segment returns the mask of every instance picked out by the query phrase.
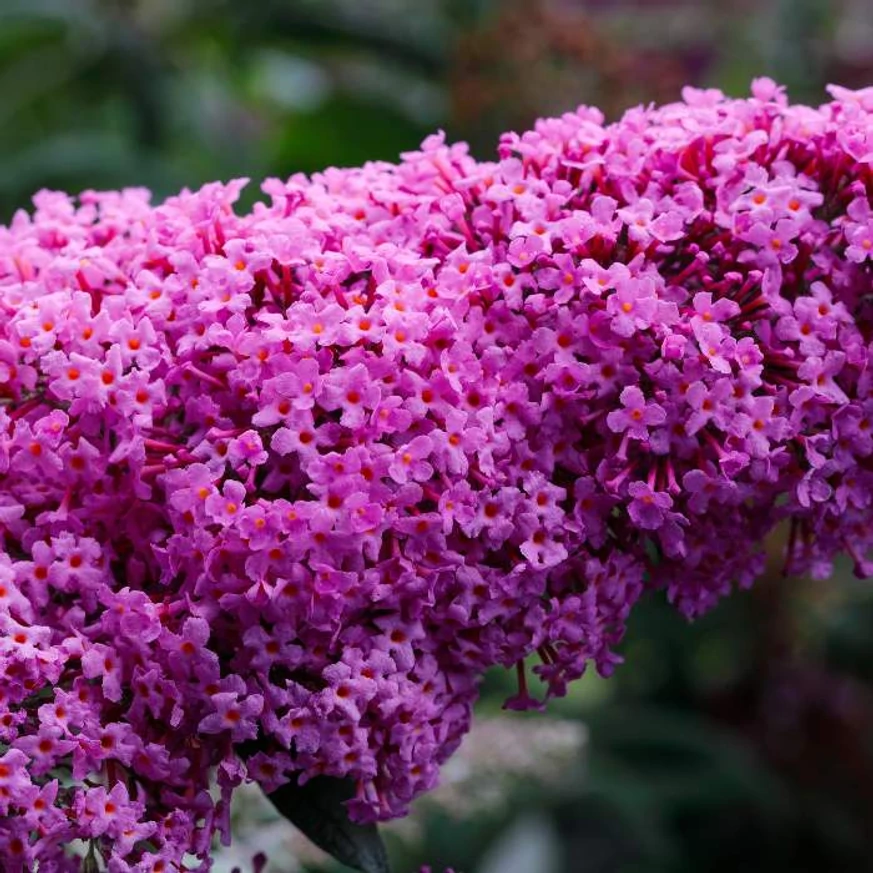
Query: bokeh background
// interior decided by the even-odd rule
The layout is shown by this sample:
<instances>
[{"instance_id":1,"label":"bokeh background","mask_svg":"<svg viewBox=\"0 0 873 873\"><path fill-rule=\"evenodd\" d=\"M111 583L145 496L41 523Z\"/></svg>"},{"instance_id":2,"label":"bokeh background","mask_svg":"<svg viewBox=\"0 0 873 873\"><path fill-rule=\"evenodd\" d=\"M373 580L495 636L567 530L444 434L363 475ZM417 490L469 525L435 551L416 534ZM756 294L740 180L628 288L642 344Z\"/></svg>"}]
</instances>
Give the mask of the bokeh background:
<instances>
[{"instance_id":1,"label":"bokeh background","mask_svg":"<svg viewBox=\"0 0 873 873\"><path fill-rule=\"evenodd\" d=\"M73 190L146 184L157 197L216 178L280 176L377 158L392 159L438 127L470 143L478 157L490 156L500 132L583 103L598 104L612 119L634 103L674 99L685 82L744 94L753 75L769 75L788 85L792 99L818 103L828 81L856 87L873 84L873 0L197 0L0 0L0 220L7 221L42 186ZM502 714L500 704L513 689L512 676L494 673L486 683L477 731L445 773L445 786L387 834L395 865L401 873L425 863L472 873L753 873L873 871L873 585L853 580L845 567L828 583L782 577L778 536L766 580L690 626L657 597L637 609L623 650L628 662L608 682L590 675L546 715ZM335 870L250 792L235 809L238 843L219 857L219 872L266 850L273 873Z\"/></svg>"}]
</instances>

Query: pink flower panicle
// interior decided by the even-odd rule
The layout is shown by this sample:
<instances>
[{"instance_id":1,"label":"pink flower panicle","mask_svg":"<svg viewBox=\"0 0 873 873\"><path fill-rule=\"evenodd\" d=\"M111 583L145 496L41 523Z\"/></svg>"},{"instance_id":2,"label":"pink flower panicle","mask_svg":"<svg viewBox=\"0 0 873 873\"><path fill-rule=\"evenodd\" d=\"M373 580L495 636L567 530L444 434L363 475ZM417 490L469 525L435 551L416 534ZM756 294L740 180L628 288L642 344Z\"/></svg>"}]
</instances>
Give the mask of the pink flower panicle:
<instances>
[{"instance_id":1,"label":"pink flower panicle","mask_svg":"<svg viewBox=\"0 0 873 873\"><path fill-rule=\"evenodd\" d=\"M763 570L763 537L782 521L790 527L787 570L826 576L836 553L847 552L860 575L871 574L873 467L873 91L831 90L833 100L817 109L790 104L775 83L758 79L748 100L687 88L682 104L633 109L614 125L588 107L502 138L497 162L478 162L437 134L400 161L265 182L270 202L238 216L232 207L244 183L211 184L150 207L146 191L36 195L34 215L19 212L0 236L0 849L9 870L78 870L62 847L84 838L116 873L182 869L185 852L207 861L214 831L227 835L230 795L246 779L271 790L293 777L346 776L359 786L349 812L360 821L402 815L463 738L484 670L518 665L520 688L511 707L540 706L526 685L523 659L535 654L550 697L594 663L604 675L613 670L628 613L644 589L662 589L684 614L694 617ZM215 772L221 797L207 791Z\"/></svg>"}]
</instances>

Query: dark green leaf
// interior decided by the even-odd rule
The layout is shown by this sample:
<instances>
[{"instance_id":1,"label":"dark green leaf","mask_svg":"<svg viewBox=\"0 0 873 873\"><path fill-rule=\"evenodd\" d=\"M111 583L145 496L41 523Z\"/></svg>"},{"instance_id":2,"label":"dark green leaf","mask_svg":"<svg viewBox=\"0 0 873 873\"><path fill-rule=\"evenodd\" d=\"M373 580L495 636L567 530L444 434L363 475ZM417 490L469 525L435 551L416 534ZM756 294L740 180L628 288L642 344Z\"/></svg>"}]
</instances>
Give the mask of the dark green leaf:
<instances>
[{"instance_id":1,"label":"dark green leaf","mask_svg":"<svg viewBox=\"0 0 873 873\"><path fill-rule=\"evenodd\" d=\"M344 802L354 796L355 786L352 781L326 777L317 777L302 785L288 783L268 796L279 811L314 843L340 862L363 873L390 873L385 849L375 824L361 825L350 821Z\"/></svg>"},{"instance_id":2,"label":"dark green leaf","mask_svg":"<svg viewBox=\"0 0 873 873\"><path fill-rule=\"evenodd\" d=\"M99 863L95 851L94 843L90 841L88 852L82 863L81 869L82 873L97 873L100 869Z\"/></svg>"}]
</instances>

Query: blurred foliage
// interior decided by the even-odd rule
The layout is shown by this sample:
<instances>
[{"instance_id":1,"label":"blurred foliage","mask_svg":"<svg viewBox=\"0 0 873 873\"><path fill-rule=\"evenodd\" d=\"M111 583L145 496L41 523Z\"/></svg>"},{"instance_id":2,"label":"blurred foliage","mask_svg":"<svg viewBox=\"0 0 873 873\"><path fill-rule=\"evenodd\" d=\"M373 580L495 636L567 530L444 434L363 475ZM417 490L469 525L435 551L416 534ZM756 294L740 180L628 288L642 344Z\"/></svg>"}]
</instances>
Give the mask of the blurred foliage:
<instances>
[{"instance_id":1,"label":"blurred foliage","mask_svg":"<svg viewBox=\"0 0 873 873\"><path fill-rule=\"evenodd\" d=\"M625 652L628 663L607 681L588 675L551 713L583 720L590 731L583 778L543 792L528 784L518 789L502 821L454 822L448 815L430 819L416 853L402 853L401 871L425 861L475 873L519 818L534 812L548 815L561 861L544 873L750 873L873 870L873 838L869 826L873 809L873 668L873 590L843 574L828 582L783 579L775 570L753 592L738 593L712 613L690 626L657 595L640 605L631 622ZM511 675L500 672L488 677L485 705L495 705L514 690ZM527 873L523 868L505 869L501 873Z\"/></svg>"},{"instance_id":2,"label":"blurred foliage","mask_svg":"<svg viewBox=\"0 0 873 873\"><path fill-rule=\"evenodd\" d=\"M601 106L611 118L633 103L676 98L682 84L716 85L733 94L745 93L751 76L767 74L787 84L794 99L818 101L826 81L861 87L873 81L873 2L867 0L344 0L0 0L0 216L5 220L43 186L72 190L145 184L160 196L219 177L281 175L398 156L437 126L470 141L477 155L489 155L500 132L585 102ZM575 771L549 790L521 779L503 809L465 819L422 806L420 839L391 841L398 871L423 863L480 873L517 822L545 816L549 827L524 831L552 844L553 870L500 870L504 873L688 873L873 870L873 646L872 590L842 573L829 584L782 579L775 565L767 580L690 627L658 597L641 606L632 622L624 652L629 663L607 682L588 676L552 712L585 721L590 729L583 779ZM481 708L494 711L513 689L511 673L488 676Z\"/></svg>"},{"instance_id":3,"label":"blurred foliage","mask_svg":"<svg viewBox=\"0 0 873 873\"><path fill-rule=\"evenodd\" d=\"M0 5L0 82L4 95L0 110L0 206L6 216L42 185L69 189L146 185L162 195L215 178L310 171L332 164L358 164L368 159L395 158L400 150L413 147L444 115L441 92L435 82L442 72L446 25L422 3L415 16L390 15L396 26L382 28L390 4L333 4L327 1L288 3L277 0L243 4L222 0L142 0L4 0ZM381 8L380 16L364 14L369 5Z\"/></svg>"},{"instance_id":4,"label":"blurred foliage","mask_svg":"<svg viewBox=\"0 0 873 873\"><path fill-rule=\"evenodd\" d=\"M469 139L479 154L490 153L502 129L528 127L537 116L585 102L603 106L611 117L635 102L673 99L683 83L716 84L741 94L753 75L767 73L788 82L797 98L817 100L828 77L855 85L870 77L873 22L869 0L738 0L730 5L712 0L260 0L248 4L224 0L0 0L0 216L7 218L43 185L70 190L144 184L162 195L215 178L308 172L331 164L354 165L369 159L393 159L435 127L445 127L452 137Z\"/></svg>"}]
</instances>

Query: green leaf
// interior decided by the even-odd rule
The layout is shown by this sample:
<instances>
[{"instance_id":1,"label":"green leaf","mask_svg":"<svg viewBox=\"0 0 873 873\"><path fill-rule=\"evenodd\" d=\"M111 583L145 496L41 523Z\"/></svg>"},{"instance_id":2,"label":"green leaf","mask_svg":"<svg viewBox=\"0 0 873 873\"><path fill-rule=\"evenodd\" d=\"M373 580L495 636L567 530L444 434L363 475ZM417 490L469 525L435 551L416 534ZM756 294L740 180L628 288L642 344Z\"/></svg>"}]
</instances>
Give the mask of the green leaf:
<instances>
[{"instance_id":1,"label":"green leaf","mask_svg":"<svg viewBox=\"0 0 873 873\"><path fill-rule=\"evenodd\" d=\"M94 842L90 840L89 845L88 852L81 866L82 873L99 873L100 867L95 850Z\"/></svg>"},{"instance_id":2,"label":"green leaf","mask_svg":"<svg viewBox=\"0 0 873 873\"><path fill-rule=\"evenodd\" d=\"M390 873L385 847L374 824L362 825L350 821L344 802L354 797L355 785L353 781L327 777L317 777L301 785L290 782L268 795L277 810L314 843L340 862L362 873Z\"/></svg>"}]
</instances>

